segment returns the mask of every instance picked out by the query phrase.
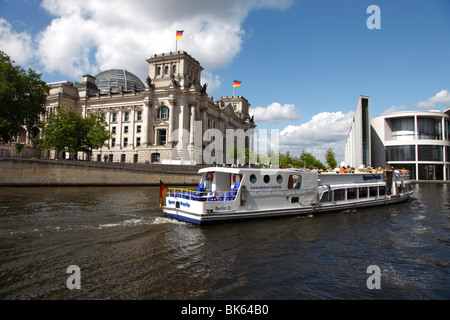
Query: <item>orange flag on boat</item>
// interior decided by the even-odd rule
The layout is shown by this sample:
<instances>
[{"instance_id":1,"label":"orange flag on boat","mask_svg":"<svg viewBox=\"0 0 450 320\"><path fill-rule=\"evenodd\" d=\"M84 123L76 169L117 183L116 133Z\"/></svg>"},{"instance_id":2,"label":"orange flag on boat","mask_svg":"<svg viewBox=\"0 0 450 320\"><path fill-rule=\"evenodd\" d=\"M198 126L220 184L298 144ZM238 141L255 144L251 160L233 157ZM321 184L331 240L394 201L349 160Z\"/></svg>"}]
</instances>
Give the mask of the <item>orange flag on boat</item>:
<instances>
[{"instance_id":1,"label":"orange flag on boat","mask_svg":"<svg viewBox=\"0 0 450 320\"><path fill-rule=\"evenodd\" d=\"M162 207L164 201L164 197L167 192L169 191L168 189L163 182L159 179L160 183L160 207Z\"/></svg>"}]
</instances>

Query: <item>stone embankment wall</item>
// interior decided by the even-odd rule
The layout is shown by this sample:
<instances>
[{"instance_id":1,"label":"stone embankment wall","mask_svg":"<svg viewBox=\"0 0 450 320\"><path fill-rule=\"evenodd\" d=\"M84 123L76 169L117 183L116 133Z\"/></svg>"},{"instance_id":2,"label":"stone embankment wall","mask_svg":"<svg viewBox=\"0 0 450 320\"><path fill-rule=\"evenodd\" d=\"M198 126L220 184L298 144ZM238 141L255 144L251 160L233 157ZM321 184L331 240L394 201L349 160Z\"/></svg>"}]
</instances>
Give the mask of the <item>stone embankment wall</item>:
<instances>
[{"instance_id":1,"label":"stone embankment wall","mask_svg":"<svg viewBox=\"0 0 450 320\"><path fill-rule=\"evenodd\" d=\"M102 163L97 162L79 161L64 161L0 158L0 186L80 186L85 185L96 186L113 186L128 185L132 186L141 185L159 185L159 178L168 186L183 185L189 186L198 184L200 176L197 173L198 167L162 165L155 166L151 165Z\"/></svg>"}]
</instances>

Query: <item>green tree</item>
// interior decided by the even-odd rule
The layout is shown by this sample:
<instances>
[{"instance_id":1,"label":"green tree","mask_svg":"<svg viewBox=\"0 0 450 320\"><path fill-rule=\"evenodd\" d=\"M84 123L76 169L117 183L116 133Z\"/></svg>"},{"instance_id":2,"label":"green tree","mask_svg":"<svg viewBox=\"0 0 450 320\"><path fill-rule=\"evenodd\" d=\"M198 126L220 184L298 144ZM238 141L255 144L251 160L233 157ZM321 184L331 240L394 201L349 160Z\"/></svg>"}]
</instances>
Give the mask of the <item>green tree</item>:
<instances>
[{"instance_id":1,"label":"green tree","mask_svg":"<svg viewBox=\"0 0 450 320\"><path fill-rule=\"evenodd\" d=\"M82 143L82 149L89 154L89 158L92 154L92 149L98 149L106 145L106 141L110 139L110 133L106 128L107 124L105 120L100 116L95 114L91 114L91 115L83 119L84 139Z\"/></svg>"},{"instance_id":2,"label":"green tree","mask_svg":"<svg viewBox=\"0 0 450 320\"><path fill-rule=\"evenodd\" d=\"M326 163L327 163L329 167L334 168L337 166L337 162L335 158L335 154L333 150L330 147L326 152L325 157Z\"/></svg>"},{"instance_id":3,"label":"green tree","mask_svg":"<svg viewBox=\"0 0 450 320\"><path fill-rule=\"evenodd\" d=\"M82 151L82 144L84 128L83 129L82 117L72 110L65 112L60 109L57 112L52 114L43 124L41 146L42 149L55 150L59 152L65 151L72 152Z\"/></svg>"},{"instance_id":4,"label":"green tree","mask_svg":"<svg viewBox=\"0 0 450 320\"><path fill-rule=\"evenodd\" d=\"M50 88L40 79L41 75L29 68L27 73L19 66L14 66L9 56L4 52L0 50L0 142L6 143L10 143L17 135L26 130L31 138L39 132L38 128L40 124L40 116L45 113L45 102Z\"/></svg>"},{"instance_id":5,"label":"green tree","mask_svg":"<svg viewBox=\"0 0 450 320\"><path fill-rule=\"evenodd\" d=\"M310 153L306 153L305 151L301 151L303 152L299 155L299 159L298 159L300 166L308 168L324 168L325 166Z\"/></svg>"},{"instance_id":6,"label":"green tree","mask_svg":"<svg viewBox=\"0 0 450 320\"><path fill-rule=\"evenodd\" d=\"M42 132L42 136L41 147L44 149L55 150L59 152L65 151L72 152L82 151L87 153L91 157L93 149L98 149L105 145L106 141L111 137L106 127L106 122L100 116L93 114L85 118L82 117L72 110L65 112L60 109L50 117L44 124Z\"/></svg>"}]
</instances>

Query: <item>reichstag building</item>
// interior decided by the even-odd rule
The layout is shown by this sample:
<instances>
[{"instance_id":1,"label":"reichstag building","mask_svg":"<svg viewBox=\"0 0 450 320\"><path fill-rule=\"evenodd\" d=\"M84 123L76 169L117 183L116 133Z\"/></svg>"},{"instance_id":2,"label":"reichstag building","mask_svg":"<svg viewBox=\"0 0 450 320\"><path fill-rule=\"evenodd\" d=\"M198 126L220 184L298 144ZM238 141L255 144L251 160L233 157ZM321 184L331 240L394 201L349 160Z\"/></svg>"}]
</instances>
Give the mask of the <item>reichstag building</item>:
<instances>
[{"instance_id":1,"label":"reichstag building","mask_svg":"<svg viewBox=\"0 0 450 320\"><path fill-rule=\"evenodd\" d=\"M202 159L200 155L211 142L205 141L203 134L209 129L217 129L226 137L227 129L242 129L245 133L252 132L256 126L249 112L249 103L243 96L222 97L215 101L206 93L207 85L201 85L201 72L203 68L197 61L184 51L156 54L147 60L149 67L149 73L145 83L132 73L122 69L116 69L104 71L95 76L85 75L81 84L67 81L50 83L51 88L46 107L48 116L58 109L72 109L84 116L94 113L99 114L106 120L111 137L106 146L93 152L92 161L167 163L199 164ZM245 147L252 148L252 135L245 135ZM46 151L44 157L53 158L62 157L53 151ZM225 140L214 152L222 151L225 164ZM78 154L78 158L87 156ZM219 164L222 159L216 159ZM198 144L200 136L200 149Z\"/></svg>"}]
</instances>

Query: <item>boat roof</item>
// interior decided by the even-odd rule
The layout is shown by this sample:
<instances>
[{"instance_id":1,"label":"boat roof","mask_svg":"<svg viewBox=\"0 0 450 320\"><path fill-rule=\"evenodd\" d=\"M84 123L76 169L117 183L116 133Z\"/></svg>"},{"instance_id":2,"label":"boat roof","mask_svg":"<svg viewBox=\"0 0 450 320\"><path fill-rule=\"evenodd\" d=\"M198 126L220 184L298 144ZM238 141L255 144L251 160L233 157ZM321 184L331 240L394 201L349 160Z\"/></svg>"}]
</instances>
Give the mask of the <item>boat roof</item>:
<instances>
[{"instance_id":1,"label":"boat roof","mask_svg":"<svg viewBox=\"0 0 450 320\"><path fill-rule=\"evenodd\" d=\"M251 173L258 173L267 172L267 174L273 174L277 172L291 172L295 173L302 172L306 172L306 170L304 169L293 169L271 168L252 168L244 167L240 168L232 167L207 167L199 170L198 173L215 172L219 172L236 174Z\"/></svg>"},{"instance_id":2,"label":"boat roof","mask_svg":"<svg viewBox=\"0 0 450 320\"><path fill-rule=\"evenodd\" d=\"M321 175L328 175L332 176L337 175L341 176L350 175L366 175L383 174L379 171L375 172L371 171L357 171L350 173L346 173L324 172L311 171L303 168L264 168L234 167L206 167L199 170L198 173L200 174L208 172L219 172L235 174L254 173L263 174L261 173L273 174L281 172L284 173L288 173L297 174L301 172L313 172L317 173Z\"/></svg>"}]
</instances>

